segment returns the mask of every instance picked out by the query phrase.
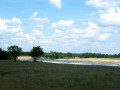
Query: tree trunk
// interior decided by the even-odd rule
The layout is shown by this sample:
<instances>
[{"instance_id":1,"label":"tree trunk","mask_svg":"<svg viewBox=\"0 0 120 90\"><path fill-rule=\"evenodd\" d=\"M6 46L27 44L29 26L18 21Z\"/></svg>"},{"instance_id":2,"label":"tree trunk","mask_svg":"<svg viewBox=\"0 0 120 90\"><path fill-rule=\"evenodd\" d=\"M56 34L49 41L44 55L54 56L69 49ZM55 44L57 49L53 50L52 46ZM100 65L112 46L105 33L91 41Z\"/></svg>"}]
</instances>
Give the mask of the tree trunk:
<instances>
[{"instance_id":1,"label":"tree trunk","mask_svg":"<svg viewBox=\"0 0 120 90\"><path fill-rule=\"evenodd\" d=\"M18 57L14 57L14 61L16 62L17 58Z\"/></svg>"},{"instance_id":2,"label":"tree trunk","mask_svg":"<svg viewBox=\"0 0 120 90\"><path fill-rule=\"evenodd\" d=\"M33 60L35 63L37 59L37 57L34 57Z\"/></svg>"}]
</instances>

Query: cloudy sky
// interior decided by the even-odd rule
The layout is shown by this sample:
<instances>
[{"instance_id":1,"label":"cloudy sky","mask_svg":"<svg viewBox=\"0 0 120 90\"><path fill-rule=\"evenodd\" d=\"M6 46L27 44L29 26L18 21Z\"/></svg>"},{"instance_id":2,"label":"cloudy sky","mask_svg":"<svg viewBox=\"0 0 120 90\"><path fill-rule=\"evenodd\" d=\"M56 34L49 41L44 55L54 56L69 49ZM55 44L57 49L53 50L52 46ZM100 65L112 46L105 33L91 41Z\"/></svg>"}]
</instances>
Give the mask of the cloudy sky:
<instances>
[{"instance_id":1,"label":"cloudy sky","mask_svg":"<svg viewBox=\"0 0 120 90\"><path fill-rule=\"evenodd\" d=\"M118 0L0 0L0 48L6 49L8 46L13 45L17 45L23 48L24 51L29 51L33 46L37 46L39 45L47 52L51 51L70 52L76 53L91 52L102 53L115 54L120 53L120 1Z\"/></svg>"}]
</instances>

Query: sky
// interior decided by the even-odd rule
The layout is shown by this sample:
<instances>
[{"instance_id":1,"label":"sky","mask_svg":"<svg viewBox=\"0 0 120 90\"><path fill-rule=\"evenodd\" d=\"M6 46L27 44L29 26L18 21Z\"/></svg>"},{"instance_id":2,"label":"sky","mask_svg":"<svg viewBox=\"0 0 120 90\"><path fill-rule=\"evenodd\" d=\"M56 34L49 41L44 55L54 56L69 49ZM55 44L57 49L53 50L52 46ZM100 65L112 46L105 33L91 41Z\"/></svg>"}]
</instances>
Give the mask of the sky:
<instances>
[{"instance_id":1,"label":"sky","mask_svg":"<svg viewBox=\"0 0 120 90\"><path fill-rule=\"evenodd\" d=\"M62 52L83 53L88 52L99 53L116 54L120 53L120 1L118 0L0 0L0 47L7 51L7 47L11 46L12 45L17 45L22 48L23 51L29 51L31 50L33 46L41 46L45 52L55 51Z\"/></svg>"}]
</instances>

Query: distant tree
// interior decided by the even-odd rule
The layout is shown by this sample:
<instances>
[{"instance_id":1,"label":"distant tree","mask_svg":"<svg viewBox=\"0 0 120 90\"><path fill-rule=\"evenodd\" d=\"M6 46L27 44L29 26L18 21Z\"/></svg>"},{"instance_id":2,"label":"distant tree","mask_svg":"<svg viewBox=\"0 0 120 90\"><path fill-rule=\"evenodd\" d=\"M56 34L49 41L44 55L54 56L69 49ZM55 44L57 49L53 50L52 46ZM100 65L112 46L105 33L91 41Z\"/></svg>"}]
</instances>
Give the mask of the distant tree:
<instances>
[{"instance_id":1,"label":"distant tree","mask_svg":"<svg viewBox=\"0 0 120 90\"><path fill-rule=\"evenodd\" d=\"M44 53L44 58L49 58L49 54L48 53Z\"/></svg>"},{"instance_id":2,"label":"distant tree","mask_svg":"<svg viewBox=\"0 0 120 90\"><path fill-rule=\"evenodd\" d=\"M62 52L50 51L49 56L51 59L57 59L65 57L64 56Z\"/></svg>"},{"instance_id":3,"label":"distant tree","mask_svg":"<svg viewBox=\"0 0 120 90\"><path fill-rule=\"evenodd\" d=\"M33 58L34 61L36 61L38 57L43 55L44 54L43 49L39 46L35 47L33 47L30 53L30 54Z\"/></svg>"},{"instance_id":4,"label":"distant tree","mask_svg":"<svg viewBox=\"0 0 120 90\"><path fill-rule=\"evenodd\" d=\"M0 48L0 60L4 60L2 59L6 60L4 59L9 59L9 57L8 53Z\"/></svg>"},{"instance_id":5,"label":"distant tree","mask_svg":"<svg viewBox=\"0 0 120 90\"><path fill-rule=\"evenodd\" d=\"M119 58L120 58L120 53L116 56Z\"/></svg>"},{"instance_id":6,"label":"distant tree","mask_svg":"<svg viewBox=\"0 0 120 90\"><path fill-rule=\"evenodd\" d=\"M59 57L59 52L53 52L54 59L58 59Z\"/></svg>"},{"instance_id":7,"label":"distant tree","mask_svg":"<svg viewBox=\"0 0 120 90\"><path fill-rule=\"evenodd\" d=\"M69 59L70 58L72 57L72 53L68 52L67 51L66 55Z\"/></svg>"},{"instance_id":8,"label":"distant tree","mask_svg":"<svg viewBox=\"0 0 120 90\"><path fill-rule=\"evenodd\" d=\"M19 56L22 51L22 50L23 49L18 46L14 45L9 47L8 48L8 53L10 53L14 60L15 61L16 61L18 56Z\"/></svg>"},{"instance_id":9,"label":"distant tree","mask_svg":"<svg viewBox=\"0 0 120 90\"><path fill-rule=\"evenodd\" d=\"M21 56L30 56L30 52L21 52Z\"/></svg>"},{"instance_id":10,"label":"distant tree","mask_svg":"<svg viewBox=\"0 0 120 90\"><path fill-rule=\"evenodd\" d=\"M59 58L63 58L64 56L65 55L61 52L59 52Z\"/></svg>"}]
</instances>

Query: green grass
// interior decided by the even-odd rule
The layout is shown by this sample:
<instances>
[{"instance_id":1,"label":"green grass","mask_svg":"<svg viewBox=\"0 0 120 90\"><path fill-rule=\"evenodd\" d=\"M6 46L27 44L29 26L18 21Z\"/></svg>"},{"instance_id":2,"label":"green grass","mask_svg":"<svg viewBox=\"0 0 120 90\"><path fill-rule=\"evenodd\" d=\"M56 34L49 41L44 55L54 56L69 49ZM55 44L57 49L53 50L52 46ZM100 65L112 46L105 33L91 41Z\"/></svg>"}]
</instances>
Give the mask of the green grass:
<instances>
[{"instance_id":1,"label":"green grass","mask_svg":"<svg viewBox=\"0 0 120 90\"><path fill-rule=\"evenodd\" d=\"M0 61L0 90L120 90L120 69L119 67L115 67L89 66L71 65L67 65L53 64L38 62L18 62L8 61L4 60L6 61Z\"/></svg>"}]
</instances>

